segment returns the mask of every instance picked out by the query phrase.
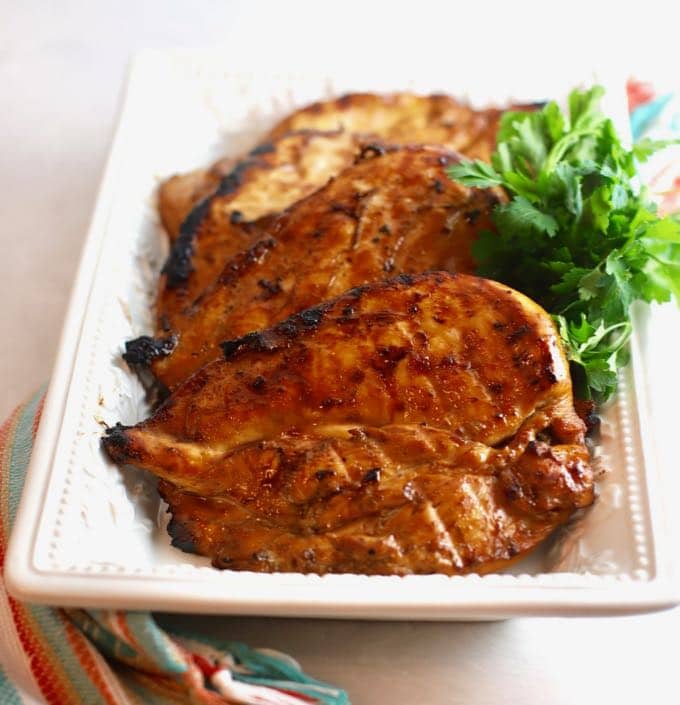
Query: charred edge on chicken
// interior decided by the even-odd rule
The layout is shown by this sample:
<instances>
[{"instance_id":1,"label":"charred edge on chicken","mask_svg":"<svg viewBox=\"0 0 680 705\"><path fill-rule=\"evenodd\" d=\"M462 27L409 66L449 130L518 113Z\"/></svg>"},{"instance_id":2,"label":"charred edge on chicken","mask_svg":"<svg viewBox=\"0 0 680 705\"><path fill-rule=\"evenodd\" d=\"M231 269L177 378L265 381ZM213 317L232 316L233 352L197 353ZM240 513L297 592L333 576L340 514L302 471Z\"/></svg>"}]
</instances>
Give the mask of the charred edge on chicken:
<instances>
[{"instance_id":1,"label":"charred edge on chicken","mask_svg":"<svg viewBox=\"0 0 680 705\"><path fill-rule=\"evenodd\" d=\"M193 535L189 527L174 517L168 522L167 531L171 538L171 545L183 551L190 553L197 553L198 549Z\"/></svg>"},{"instance_id":2,"label":"charred edge on chicken","mask_svg":"<svg viewBox=\"0 0 680 705\"><path fill-rule=\"evenodd\" d=\"M105 431L105 436L101 439L106 450L115 461L117 455L121 454L126 454L132 450L130 441L126 431L133 427L124 425L118 422L114 426L108 427Z\"/></svg>"},{"instance_id":3,"label":"charred edge on chicken","mask_svg":"<svg viewBox=\"0 0 680 705\"><path fill-rule=\"evenodd\" d=\"M270 142L264 142L254 148L250 151L249 156L258 156L271 153L275 151L275 146Z\"/></svg>"},{"instance_id":4,"label":"charred edge on chicken","mask_svg":"<svg viewBox=\"0 0 680 705\"><path fill-rule=\"evenodd\" d=\"M180 227L179 235L173 245L168 258L161 271L166 277L167 287L176 288L183 286L193 271L193 257L197 232L202 222L209 213L214 199L231 194L241 185L244 172L257 164L252 160L246 160L238 163L234 169L222 179L218 188L214 193L201 201L189 214Z\"/></svg>"},{"instance_id":5,"label":"charred edge on chicken","mask_svg":"<svg viewBox=\"0 0 680 705\"><path fill-rule=\"evenodd\" d=\"M135 365L148 366L155 358L164 357L171 353L176 346L177 340L175 336L171 336L163 338L154 338L144 335L125 343L125 351L122 355L123 359L130 365Z\"/></svg>"}]
</instances>

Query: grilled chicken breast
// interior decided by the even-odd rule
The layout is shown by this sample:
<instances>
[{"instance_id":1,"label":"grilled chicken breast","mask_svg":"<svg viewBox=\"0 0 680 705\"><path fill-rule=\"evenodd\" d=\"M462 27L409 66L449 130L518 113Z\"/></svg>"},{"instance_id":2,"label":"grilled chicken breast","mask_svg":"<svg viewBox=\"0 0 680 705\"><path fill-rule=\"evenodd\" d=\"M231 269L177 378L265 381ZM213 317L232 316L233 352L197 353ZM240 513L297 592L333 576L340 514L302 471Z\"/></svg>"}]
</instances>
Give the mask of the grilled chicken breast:
<instances>
[{"instance_id":1,"label":"grilled chicken breast","mask_svg":"<svg viewBox=\"0 0 680 705\"><path fill-rule=\"evenodd\" d=\"M407 93L384 95L355 93L340 98L312 104L294 112L276 124L260 144L243 161L270 151L278 152L280 141L290 137L295 144L306 131L345 132L345 138L364 143L377 140L392 144L438 144L473 158L488 160L495 145L495 137L502 110L495 108L477 110L446 95L419 96ZM217 189L222 179L232 171L238 160L224 158L210 167L171 177L162 184L159 190L159 211L162 223L173 241L179 233L180 227L194 206ZM287 164L294 167L294 160L304 156L308 165L318 161L323 166L325 161L319 154L305 155L301 139L301 148L287 155ZM261 209L246 216L249 221L274 211L272 207L265 211ZM285 188L291 181L280 184L274 176L274 188ZM280 210L297 199L293 193ZM318 151L325 146L321 143L313 145ZM345 165L340 163L335 174ZM333 168L332 157L328 169ZM301 168L309 173L309 166Z\"/></svg>"},{"instance_id":2,"label":"grilled chicken breast","mask_svg":"<svg viewBox=\"0 0 680 705\"><path fill-rule=\"evenodd\" d=\"M176 346L169 356L156 356L150 363L155 378L171 389L219 354L218 342L272 325L293 313L337 295L352 287L399 273L417 273L429 270L471 271L473 264L469 249L479 230L491 228L490 213L497 200L496 194L464 187L448 179L444 169L458 157L439 148L405 147L386 150L373 145L365 150L360 160L319 191L293 205L269 227L267 237L229 260L215 286L205 292L186 315L175 316L165 339ZM128 344L127 359L142 362L138 342Z\"/></svg>"},{"instance_id":3,"label":"grilled chicken breast","mask_svg":"<svg viewBox=\"0 0 680 705\"><path fill-rule=\"evenodd\" d=\"M178 388L149 420L131 427L111 428L103 444L113 460L143 467L161 478L160 488L174 516L170 528L177 546L211 557L216 566L260 571L347 572L388 574L484 572L500 568L531 550L556 527L593 500L593 484L582 423L574 411L567 363L551 318L532 301L496 282L440 272L398 278L353 289L339 298L304 311L272 327L223 344L220 359L209 364Z\"/></svg>"}]
</instances>

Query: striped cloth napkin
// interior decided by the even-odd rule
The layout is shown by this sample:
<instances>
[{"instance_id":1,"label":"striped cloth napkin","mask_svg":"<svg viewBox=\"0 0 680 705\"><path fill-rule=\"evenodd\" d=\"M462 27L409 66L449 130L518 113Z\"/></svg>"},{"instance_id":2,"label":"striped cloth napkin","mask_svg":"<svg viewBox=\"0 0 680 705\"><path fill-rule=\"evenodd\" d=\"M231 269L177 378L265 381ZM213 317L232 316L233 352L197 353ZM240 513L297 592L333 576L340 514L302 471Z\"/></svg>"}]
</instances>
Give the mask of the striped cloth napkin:
<instances>
[{"instance_id":1,"label":"striped cloth napkin","mask_svg":"<svg viewBox=\"0 0 680 705\"><path fill-rule=\"evenodd\" d=\"M7 594L3 582L5 553L45 395L41 391L25 405L18 408L0 430L0 705L209 705L236 703L251 705L350 705L346 692L306 676L292 657L267 649L252 649L241 642L211 641L191 635L167 632L159 627L151 613L96 610L63 609L20 603Z\"/></svg>"},{"instance_id":2,"label":"striped cloth napkin","mask_svg":"<svg viewBox=\"0 0 680 705\"><path fill-rule=\"evenodd\" d=\"M308 677L291 657L268 649L252 649L242 643L226 641L212 642L187 634L169 633L160 628L151 613L98 610L73 610L23 604L8 596L3 583L5 552L42 406L42 392L16 411L0 430L0 705L217 705L234 702L249 705L350 705L346 692ZM628 90L633 137L650 136L660 140L680 136L680 104L673 93L656 93L649 85L630 80ZM680 211L680 146L658 154L642 167L642 178L652 192L664 213Z\"/></svg>"}]
</instances>

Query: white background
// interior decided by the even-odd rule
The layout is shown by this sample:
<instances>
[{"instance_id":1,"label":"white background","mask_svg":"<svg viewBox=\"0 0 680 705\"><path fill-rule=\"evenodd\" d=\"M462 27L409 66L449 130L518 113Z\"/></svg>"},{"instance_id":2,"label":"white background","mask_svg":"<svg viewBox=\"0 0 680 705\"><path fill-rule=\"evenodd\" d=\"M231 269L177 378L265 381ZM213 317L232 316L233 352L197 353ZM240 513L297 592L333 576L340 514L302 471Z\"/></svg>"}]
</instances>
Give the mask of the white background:
<instances>
[{"instance_id":1,"label":"white background","mask_svg":"<svg viewBox=\"0 0 680 705\"><path fill-rule=\"evenodd\" d=\"M160 2L16 2L0 1L0 302L0 418L48 377L71 284L117 114L128 56L143 47L220 45L231 52L235 68L256 65L295 68L311 64L410 67L447 66L457 75L495 66L500 73L583 74L593 68L614 67L663 85L677 78L679 31L674 3L518 2L355 2L219 2L179 0ZM295 655L310 673L348 687L355 705L405 704L445 705L592 705L647 702L658 705L680 703L676 680L680 642L680 611L617 619L523 620L484 624L410 624L254 619L191 619L194 627L218 632L224 637L279 648ZM672 433L673 419L659 413L657 424Z\"/></svg>"}]
</instances>

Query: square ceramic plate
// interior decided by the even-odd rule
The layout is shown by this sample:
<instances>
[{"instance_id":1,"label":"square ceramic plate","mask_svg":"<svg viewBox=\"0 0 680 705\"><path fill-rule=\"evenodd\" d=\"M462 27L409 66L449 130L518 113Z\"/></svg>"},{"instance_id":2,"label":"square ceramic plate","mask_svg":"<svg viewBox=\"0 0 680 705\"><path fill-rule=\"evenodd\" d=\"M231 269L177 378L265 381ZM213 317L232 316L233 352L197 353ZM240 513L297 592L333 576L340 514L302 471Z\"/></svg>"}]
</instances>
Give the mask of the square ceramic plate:
<instances>
[{"instance_id":1,"label":"square ceramic plate","mask_svg":"<svg viewBox=\"0 0 680 705\"><path fill-rule=\"evenodd\" d=\"M453 76L427 69L426 77L361 73L273 74L269 71L234 72L217 52L143 52L133 63L125 104L88 235L64 330L59 354L9 552L5 577L15 596L37 602L88 607L150 608L169 611L343 617L449 619L498 618L516 615L609 614L661 609L677 602L671 574L668 533L660 500L656 443L646 413L647 382L641 362L639 336L632 340L633 363L622 376L620 394L605 414L601 456L609 471L600 484L600 499L588 513L507 574L451 577L441 575L397 577L342 575L261 574L215 570L204 560L172 548L164 526L166 515L149 476L133 470L123 472L104 457L99 443L105 424L137 422L149 413L142 388L120 358L122 341L152 330L150 307L164 244L155 213L154 194L159 179L247 148L281 115L310 101L353 90L447 92L481 105L516 100L564 99L575 83L592 83L593 76L510 79L492 72ZM622 83L611 82L606 107L624 132L628 129ZM646 314L640 325L651 329L655 322Z\"/></svg>"}]
</instances>

